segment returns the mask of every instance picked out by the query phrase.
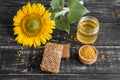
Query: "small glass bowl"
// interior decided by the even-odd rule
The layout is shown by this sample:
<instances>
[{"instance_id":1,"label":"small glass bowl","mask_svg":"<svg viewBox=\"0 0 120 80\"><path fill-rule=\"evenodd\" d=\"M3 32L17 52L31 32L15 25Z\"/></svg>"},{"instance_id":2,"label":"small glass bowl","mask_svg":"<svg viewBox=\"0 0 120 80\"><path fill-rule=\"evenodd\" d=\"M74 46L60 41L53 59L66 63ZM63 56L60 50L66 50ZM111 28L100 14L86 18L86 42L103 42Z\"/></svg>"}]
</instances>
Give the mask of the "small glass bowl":
<instances>
[{"instance_id":1,"label":"small glass bowl","mask_svg":"<svg viewBox=\"0 0 120 80\"><path fill-rule=\"evenodd\" d=\"M83 46L79 49L79 53L78 54L80 62L84 63L82 64L90 65L96 62L98 56L98 52L96 48L93 46L89 45L85 45ZM87 46L88 46L92 47L95 51L96 55L94 58L90 59L85 59L82 55L81 57L81 53L80 53L83 48Z\"/></svg>"}]
</instances>

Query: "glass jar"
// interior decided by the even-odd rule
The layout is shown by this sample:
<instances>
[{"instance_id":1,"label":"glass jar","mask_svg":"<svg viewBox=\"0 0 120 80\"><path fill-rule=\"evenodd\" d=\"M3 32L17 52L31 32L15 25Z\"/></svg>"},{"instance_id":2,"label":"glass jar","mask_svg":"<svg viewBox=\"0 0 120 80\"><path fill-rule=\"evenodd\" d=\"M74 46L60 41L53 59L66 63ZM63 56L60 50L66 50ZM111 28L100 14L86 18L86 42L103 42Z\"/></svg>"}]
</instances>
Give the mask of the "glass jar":
<instances>
[{"instance_id":1,"label":"glass jar","mask_svg":"<svg viewBox=\"0 0 120 80\"><path fill-rule=\"evenodd\" d=\"M96 17L90 16L85 16L81 18L78 24L77 31L77 38L81 43L86 44L91 44L95 42L97 38L99 30L99 23L98 19L94 18Z\"/></svg>"}]
</instances>

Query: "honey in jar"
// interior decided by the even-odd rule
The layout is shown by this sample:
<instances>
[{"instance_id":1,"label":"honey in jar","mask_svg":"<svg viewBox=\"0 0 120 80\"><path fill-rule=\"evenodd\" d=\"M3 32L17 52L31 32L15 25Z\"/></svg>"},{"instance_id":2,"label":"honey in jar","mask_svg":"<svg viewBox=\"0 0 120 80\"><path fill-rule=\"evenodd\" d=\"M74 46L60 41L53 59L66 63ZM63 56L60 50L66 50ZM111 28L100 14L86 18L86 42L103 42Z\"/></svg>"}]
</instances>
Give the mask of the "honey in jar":
<instances>
[{"instance_id":1,"label":"honey in jar","mask_svg":"<svg viewBox=\"0 0 120 80\"><path fill-rule=\"evenodd\" d=\"M99 23L97 19L95 17L91 16L86 16L82 18L81 19L78 24L77 31L77 38L81 43L86 44L91 44L95 42L97 38L99 29Z\"/></svg>"}]
</instances>

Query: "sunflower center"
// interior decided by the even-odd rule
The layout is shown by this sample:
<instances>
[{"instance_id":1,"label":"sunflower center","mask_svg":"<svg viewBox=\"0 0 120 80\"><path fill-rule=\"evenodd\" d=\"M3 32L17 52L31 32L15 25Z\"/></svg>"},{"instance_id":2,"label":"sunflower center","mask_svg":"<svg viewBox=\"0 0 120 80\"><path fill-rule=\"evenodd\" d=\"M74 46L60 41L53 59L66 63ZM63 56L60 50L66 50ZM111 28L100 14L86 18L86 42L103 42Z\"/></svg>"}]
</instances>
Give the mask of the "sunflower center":
<instances>
[{"instance_id":1,"label":"sunflower center","mask_svg":"<svg viewBox=\"0 0 120 80\"><path fill-rule=\"evenodd\" d=\"M31 17L26 20L24 26L25 24L25 30L30 33L38 33L41 29L42 24L39 18L37 17Z\"/></svg>"}]
</instances>

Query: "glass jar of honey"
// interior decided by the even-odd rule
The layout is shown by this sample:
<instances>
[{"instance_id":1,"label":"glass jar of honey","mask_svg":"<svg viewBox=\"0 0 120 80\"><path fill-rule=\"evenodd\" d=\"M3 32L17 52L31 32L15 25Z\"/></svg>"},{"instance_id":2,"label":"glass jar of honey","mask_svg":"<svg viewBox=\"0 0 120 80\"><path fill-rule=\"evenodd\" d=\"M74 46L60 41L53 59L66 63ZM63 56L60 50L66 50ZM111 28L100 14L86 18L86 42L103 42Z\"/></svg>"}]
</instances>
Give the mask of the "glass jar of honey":
<instances>
[{"instance_id":1,"label":"glass jar of honey","mask_svg":"<svg viewBox=\"0 0 120 80\"><path fill-rule=\"evenodd\" d=\"M94 18L96 17L90 16L85 16L81 18L78 24L77 31L77 38L81 43L86 44L91 44L95 42L97 38L99 30L99 23L98 19Z\"/></svg>"}]
</instances>

